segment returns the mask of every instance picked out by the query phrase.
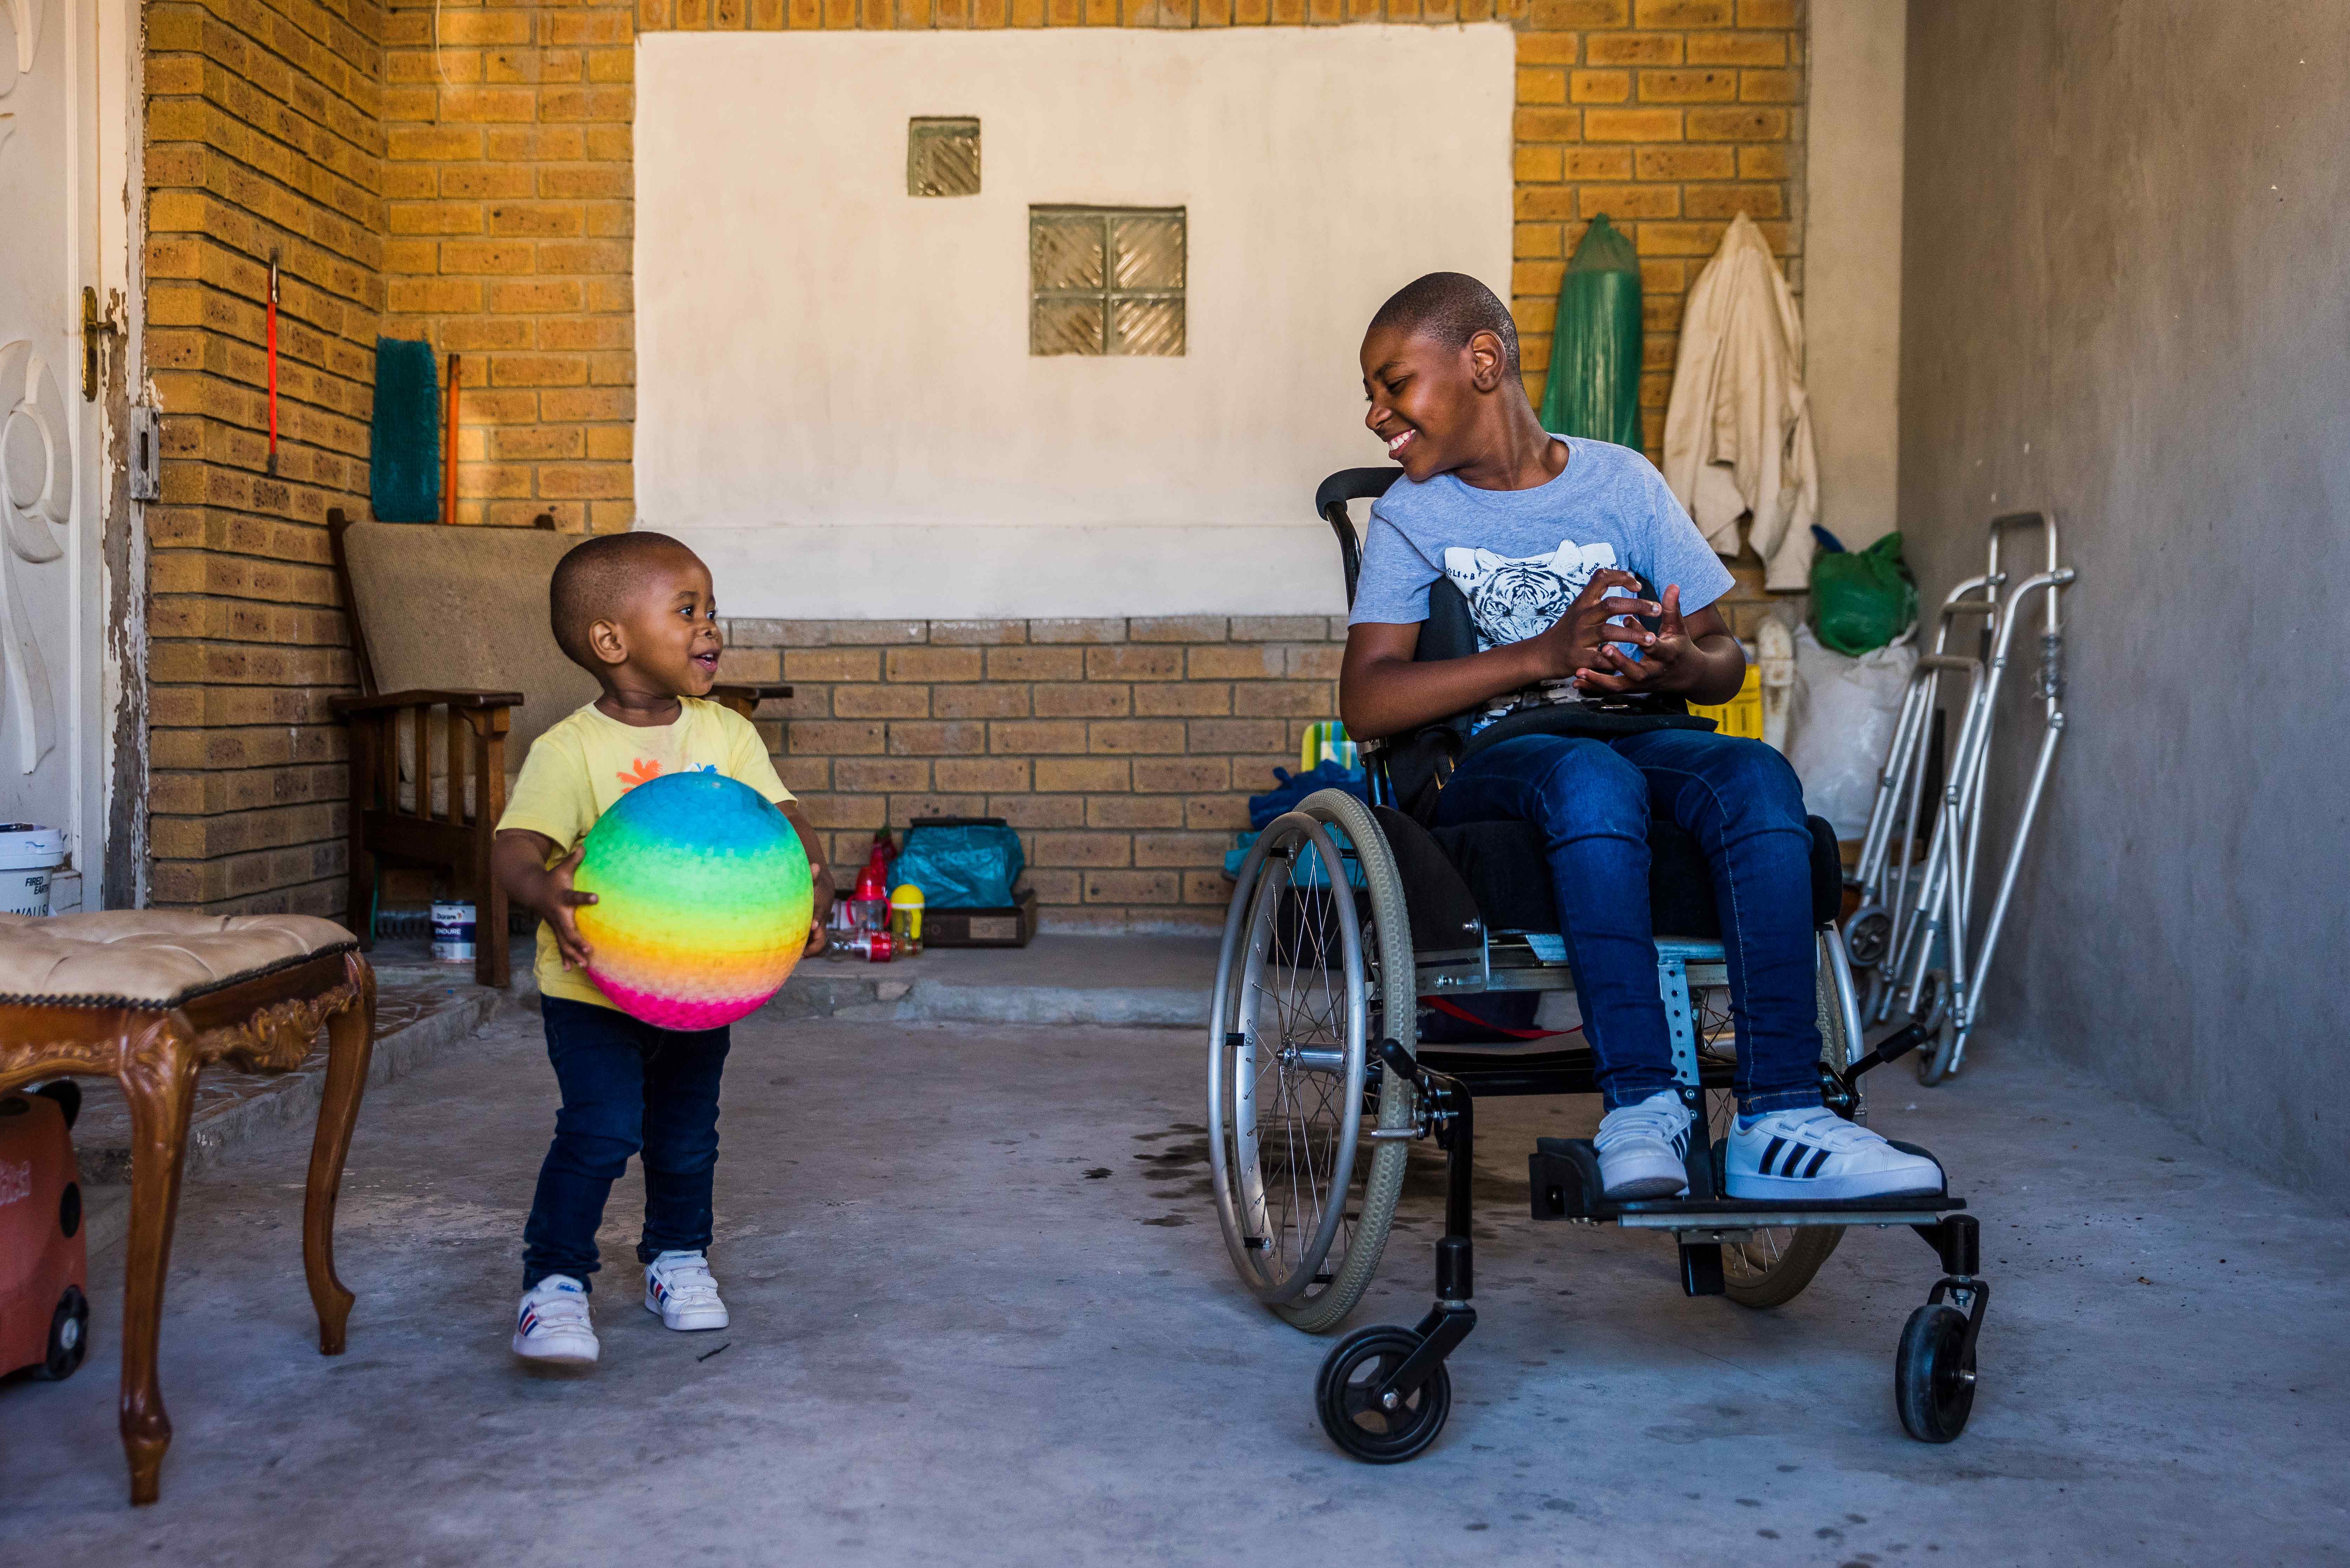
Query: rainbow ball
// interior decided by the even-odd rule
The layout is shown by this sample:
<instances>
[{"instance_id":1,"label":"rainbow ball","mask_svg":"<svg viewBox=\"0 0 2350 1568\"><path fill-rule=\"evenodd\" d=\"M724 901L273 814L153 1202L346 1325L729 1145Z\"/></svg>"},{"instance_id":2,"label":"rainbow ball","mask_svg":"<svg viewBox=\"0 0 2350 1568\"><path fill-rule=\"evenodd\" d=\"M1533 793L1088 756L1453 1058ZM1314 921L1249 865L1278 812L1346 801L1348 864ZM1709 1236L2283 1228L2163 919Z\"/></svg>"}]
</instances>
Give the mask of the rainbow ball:
<instances>
[{"instance_id":1,"label":"rainbow ball","mask_svg":"<svg viewBox=\"0 0 2350 1568\"><path fill-rule=\"evenodd\" d=\"M747 785L712 771L691 771L654 778L625 793L590 828L574 885L599 899L577 910L577 928L593 950L588 974L619 1010L660 1028L694 1032L723 1026L757 1009L784 984L802 954L812 921L810 866L796 834L781 812Z\"/></svg>"}]
</instances>

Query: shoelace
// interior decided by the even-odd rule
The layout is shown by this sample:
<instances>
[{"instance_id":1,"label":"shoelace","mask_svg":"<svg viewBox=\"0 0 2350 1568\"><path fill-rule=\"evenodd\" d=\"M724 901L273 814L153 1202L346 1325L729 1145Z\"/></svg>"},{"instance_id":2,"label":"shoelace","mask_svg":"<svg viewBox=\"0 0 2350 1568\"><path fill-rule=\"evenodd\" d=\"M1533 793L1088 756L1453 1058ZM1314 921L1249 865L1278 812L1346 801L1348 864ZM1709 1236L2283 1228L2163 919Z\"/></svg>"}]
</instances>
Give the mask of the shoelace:
<instances>
[{"instance_id":1,"label":"shoelace","mask_svg":"<svg viewBox=\"0 0 2350 1568\"><path fill-rule=\"evenodd\" d=\"M1594 1140L1595 1148L1604 1150L1632 1138L1652 1137L1670 1145L1686 1134L1687 1127L1678 1106L1652 1106L1645 1104L1623 1108L1606 1116L1601 1129Z\"/></svg>"},{"instance_id":2,"label":"shoelace","mask_svg":"<svg viewBox=\"0 0 2350 1568\"><path fill-rule=\"evenodd\" d=\"M671 1298L681 1305L702 1305L714 1303L719 1298L714 1280L704 1260L698 1257L656 1265L656 1272Z\"/></svg>"}]
</instances>

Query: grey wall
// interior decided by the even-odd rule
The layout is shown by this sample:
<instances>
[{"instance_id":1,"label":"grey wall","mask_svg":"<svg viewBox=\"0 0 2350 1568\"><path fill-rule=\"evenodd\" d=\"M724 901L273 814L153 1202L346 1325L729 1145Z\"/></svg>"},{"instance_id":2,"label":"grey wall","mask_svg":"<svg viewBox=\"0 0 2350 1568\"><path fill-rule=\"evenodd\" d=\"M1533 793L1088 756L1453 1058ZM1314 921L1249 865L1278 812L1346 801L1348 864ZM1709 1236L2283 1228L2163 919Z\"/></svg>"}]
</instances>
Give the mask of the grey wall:
<instances>
[{"instance_id":1,"label":"grey wall","mask_svg":"<svg viewBox=\"0 0 2350 1568\"><path fill-rule=\"evenodd\" d=\"M2350 1054L2343 1044L2350 832L2350 4L2201 0L1912 0L1908 21L1899 511L1929 599L1980 563L1981 524L1999 510L2054 507L2082 581L2068 597L2072 728L1991 1002L1991 1035L2025 1033L2286 1182L2350 1200Z\"/></svg>"}]
</instances>

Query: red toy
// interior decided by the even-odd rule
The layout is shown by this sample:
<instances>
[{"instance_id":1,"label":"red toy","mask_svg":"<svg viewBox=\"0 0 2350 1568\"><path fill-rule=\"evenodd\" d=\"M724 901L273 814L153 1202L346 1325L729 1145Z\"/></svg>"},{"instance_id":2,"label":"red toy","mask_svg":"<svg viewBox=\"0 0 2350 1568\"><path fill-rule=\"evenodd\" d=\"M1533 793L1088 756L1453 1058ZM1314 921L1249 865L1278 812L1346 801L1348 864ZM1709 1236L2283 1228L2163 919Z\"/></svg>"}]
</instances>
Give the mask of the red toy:
<instances>
[{"instance_id":1,"label":"red toy","mask_svg":"<svg viewBox=\"0 0 2350 1568\"><path fill-rule=\"evenodd\" d=\"M0 1094L0 1376L29 1368L33 1376L55 1380L68 1376L81 1365L88 1348L87 1257L76 1165L69 1132L80 1106L79 1088L68 1080L58 1080L30 1093Z\"/></svg>"}]
</instances>

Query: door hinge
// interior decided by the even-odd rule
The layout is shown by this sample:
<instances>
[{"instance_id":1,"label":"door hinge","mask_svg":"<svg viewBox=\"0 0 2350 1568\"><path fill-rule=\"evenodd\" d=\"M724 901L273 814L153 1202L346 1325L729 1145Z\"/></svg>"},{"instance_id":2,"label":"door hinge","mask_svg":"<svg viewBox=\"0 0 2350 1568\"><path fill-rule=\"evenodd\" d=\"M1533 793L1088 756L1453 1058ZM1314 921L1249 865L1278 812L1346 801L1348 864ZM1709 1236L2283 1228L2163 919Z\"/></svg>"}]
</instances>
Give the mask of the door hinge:
<instances>
[{"instance_id":1,"label":"door hinge","mask_svg":"<svg viewBox=\"0 0 2350 1568\"><path fill-rule=\"evenodd\" d=\"M120 333L122 327L109 317L100 314L95 287L86 286L82 289L83 397L86 401L96 401L101 379L100 339L103 336Z\"/></svg>"}]
</instances>

